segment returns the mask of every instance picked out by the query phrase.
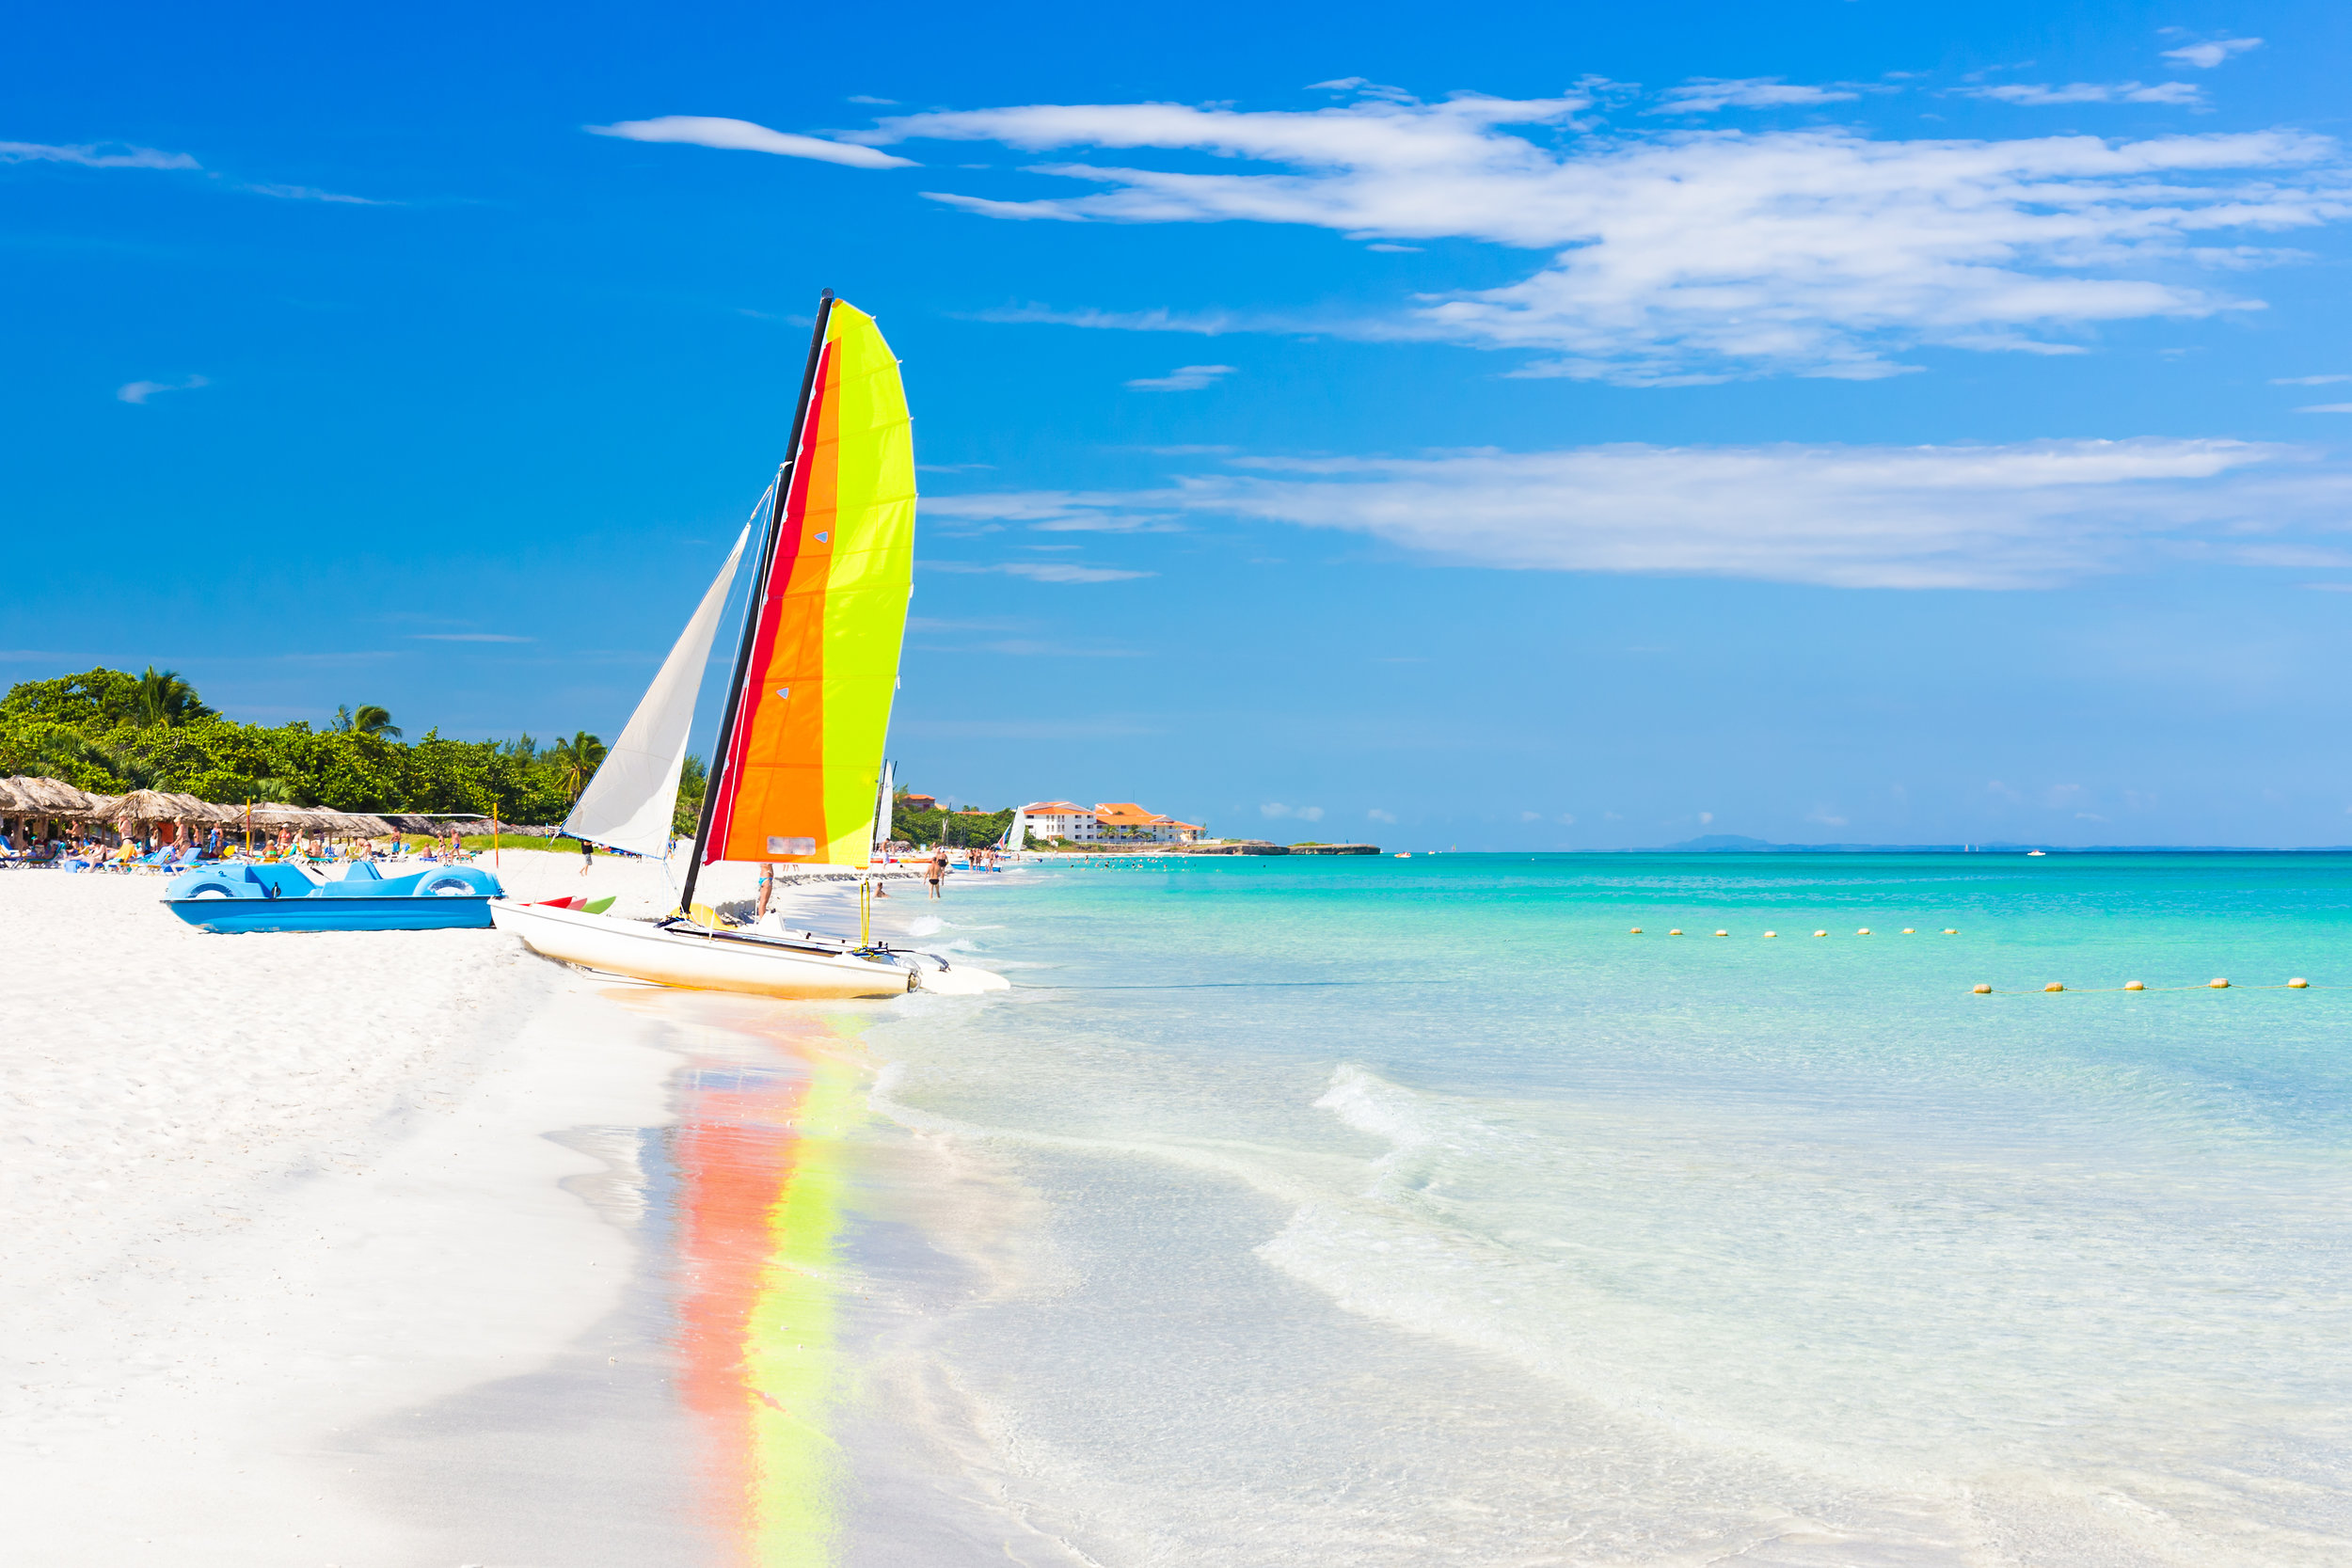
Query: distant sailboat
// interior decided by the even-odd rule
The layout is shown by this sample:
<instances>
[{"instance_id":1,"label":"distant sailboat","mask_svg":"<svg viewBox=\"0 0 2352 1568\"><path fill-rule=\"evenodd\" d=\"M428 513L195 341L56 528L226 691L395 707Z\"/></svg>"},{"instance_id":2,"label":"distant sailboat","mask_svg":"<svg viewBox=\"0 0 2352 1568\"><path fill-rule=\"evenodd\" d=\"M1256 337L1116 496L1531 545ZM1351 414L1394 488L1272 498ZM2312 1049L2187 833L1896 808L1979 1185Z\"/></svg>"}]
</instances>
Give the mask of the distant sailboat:
<instances>
[{"instance_id":1,"label":"distant sailboat","mask_svg":"<svg viewBox=\"0 0 2352 1568\"><path fill-rule=\"evenodd\" d=\"M700 868L724 860L870 869L877 844L888 836L889 782L882 759L912 586L915 492L910 421L897 361L871 318L826 293L822 294L792 431L791 454L759 508L766 514L722 726L677 913L658 923L619 919L545 905L495 902L493 921L544 955L582 967L665 985L791 997L860 997L1006 989L1001 977L870 942L870 926L855 941L724 926L691 901ZM582 792L564 828L581 837L661 859L666 848L697 690L755 513L599 771Z\"/></svg>"}]
</instances>

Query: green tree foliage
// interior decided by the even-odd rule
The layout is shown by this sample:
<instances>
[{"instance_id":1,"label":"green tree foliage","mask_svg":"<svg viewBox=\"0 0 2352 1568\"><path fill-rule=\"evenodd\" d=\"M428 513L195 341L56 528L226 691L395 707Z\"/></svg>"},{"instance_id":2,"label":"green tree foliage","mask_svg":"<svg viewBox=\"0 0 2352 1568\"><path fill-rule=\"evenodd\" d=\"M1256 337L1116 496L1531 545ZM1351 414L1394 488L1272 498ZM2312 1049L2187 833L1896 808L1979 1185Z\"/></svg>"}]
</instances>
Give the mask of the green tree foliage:
<instances>
[{"instance_id":1,"label":"green tree foliage","mask_svg":"<svg viewBox=\"0 0 2352 1568\"><path fill-rule=\"evenodd\" d=\"M600 738L582 730L567 740L560 740L548 751L548 759L558 768L569 800L576 800L605 758L608 750Z\"/></svg>"},{"instance_id":2,"label":"green tree foliage","mask_svg":"<svg viewBox=\"0 0 2352 1568\"><path fill-rule=\"evenodd\" d=\"M956 847L994 844L1005 835L1014 814L1012 807L992 813L908 810L901 800L894 804L891 837L926 847L941 844Z\"/></svg>"},{"instance_id":3,"label":"green tree foliage","mask_svg":"<svg viewBox=\"0 0 2352 1568\"><path fill-rule=\"evenodd\" d=\"M707 784L707 768L700 756L691 753L684 759L678 793L672 817L672 832L680 835L690 835L697 832L703 800Z\"/></svg>"},{"instance_id":4,"label":"green tree foliage","mask_svg":"<svg viewBox=\"0 0 2352 1568\"><path fill-rule=\"evenodd\" d=\"M137 679L135 698L137 721L143 727L180 725L195 719L215 717L215 711L202 704L195 689L174 671L159 671L151 663Z\"/></svg>"},{"instance_id":5,"label":"green tree foliage","mask_svg":"<svg viewBox=\"0 0 2352 1568\"><path fill-rule=\"evenodd\" d=\"M517 741L456 741L432 733L406 744L383 709L361 706L343 715L344 724L321 731L301 721L273 727L221 719L177 673L150 670L146 676L102 669L51 680L18 683L0 698L0 773L55 777L92 792L117 794L145 787L184 792L214 802L274 800L349 811L496 812L502 820L533 825L560 821L576 788L568 762L541 752L527 736Z\"/></svg>"}]
</instances>

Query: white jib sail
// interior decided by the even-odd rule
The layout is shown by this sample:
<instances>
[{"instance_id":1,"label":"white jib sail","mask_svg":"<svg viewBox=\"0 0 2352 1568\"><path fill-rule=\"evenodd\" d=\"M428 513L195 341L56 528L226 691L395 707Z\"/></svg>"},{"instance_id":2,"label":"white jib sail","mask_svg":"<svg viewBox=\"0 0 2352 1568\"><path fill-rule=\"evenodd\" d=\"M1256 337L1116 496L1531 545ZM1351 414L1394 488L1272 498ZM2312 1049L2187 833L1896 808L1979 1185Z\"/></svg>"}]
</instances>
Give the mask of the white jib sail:
<instances>
[{"instance_id":1,"label":"white jib sail","mask_svg":"<svg viewBox=\"0 0 2352 1568\"><path fill-rule=\"evenodd\" d=\"M574 836L661 860L666 849L699 687L731 584L751 531L748 524L621 735L577 801L563 829Z\"/></svg>"},{"instance_id":2,"label":"white jib sail","mask_svg":"<svg viewBox=\"0 0 2352 1568\"><path fill-rule=\"evenodd\" d=\"M1016 854L1025 849L1027 831L1025 810L1017 807L1002 841L1002 846Z\"/></svg>"}]
</instances>

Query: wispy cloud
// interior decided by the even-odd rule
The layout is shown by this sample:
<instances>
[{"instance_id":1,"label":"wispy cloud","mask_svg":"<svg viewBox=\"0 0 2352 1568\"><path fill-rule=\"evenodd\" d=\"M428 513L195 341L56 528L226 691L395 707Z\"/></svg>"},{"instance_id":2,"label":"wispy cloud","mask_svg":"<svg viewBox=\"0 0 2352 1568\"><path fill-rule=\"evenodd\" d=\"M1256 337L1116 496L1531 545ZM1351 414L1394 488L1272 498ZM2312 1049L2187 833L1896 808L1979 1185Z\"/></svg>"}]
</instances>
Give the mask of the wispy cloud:
<instances>
[{"instance_id":1,"label":"wispy cloud","mask_svg":"<svg viewBox=\"0 0 2352 1568\"><path fill-rule=\"evenodd\" d=\"M118 143L76 145L54 145L0 140L0 163L52 162L99 168L196 169L202 166L190 155Z\"/></svg>"},{"instance_id":2,"label":"wispy cloud","mask_svg":"<svg viewBox=\"0 0 2352 1568\"><path fill-rule=\"evenodd\" d=\"M846 102L871 106L897 106L898 101L862 94L847 96Z\"/></svg>"},{"instance_id":3,"label":"wispy cloud","mask_svg":"<svg viewBox=\"0 0 2352 1568\"><path fill-rule=\"evenodd\" d=\"M1395 824L1399 818L1393 814L1378 808L1371 808L1366 811L1367 819L1388 824Z\"/></svg>"},{"instance_id":4,"label":"wispy cloud","mask_svg":"<svg viewBox=\"0 0 2352 1568\"><path fill-rule=\"evenodd\" d=\"M2352 403L2339 403L2300 406L2295 412L2303 413L2341 414L2352 413Z\"/></svg>"},{"instance_id":5,"label":"wispy cloud","mask_svg":"<svg viewBox=\"0 0 2352 1568\"><path fill-rule=\"evenodd\" d=\"M2025 106L2053 106L2095 103L2133 103L2203 106L2202 89L2194 84L2175 82L2150 85L2128 80L2121 83L2013 84L1956 88L1957 94Z\"/></svg>"},{"instance_id":6,"label":"wispy cloud","mask_svg":"<svg viewBox=\"0 0 2352 1568\"><path fill-rule=\"evenodd\" d=\"M508 634L477 633L441 633L437 634L409 634L411 640L449 642L491 643L525 643L536 641L534 637Z\"/></svg>"},{"instance_id":7,"label":"wispy cloud","mask_svg":"<svg viewBox=\"0 0 2352 1568\"><path fill-rule=\"evenodd\" d=\"M119 401L127 404L144 405L156 394L200 388L211 384L203 375L190 375L177 382L135 381L119 387L115 394Z\"/></svg>"},{"instance_id":8,"label":"wispy cloud","mask_svg":"<svg viewBox=\"0 0 2352 1568\"><path fill-rule=\"evenodd\" d=\"M284 184L248 184L239 187L246 192L281 199L320 201L326 203L362 205L397 205L390 202L307 186Z\"/></svg>"},{"instance_id":9,"label":"wispy cloud","mask_svg":"<svg viewBox=\"0 0 2352 1568\"><path fill-rule=\"evenodd\" d=\"M2261 47L2265 40L2259 38L2223 37L2196 42L2162 52L2164 57L2196 69L2214 69L2237 55ZM2166 31L2178 33L2173 28Z\"/></svg>"},{"instance_id":10,"label":"wispy cloud","mask_svg":"<svg viewBox=\"0 0 2352 1568\"><path fill-rule=\"evenodd\" d=\"M1136 579L1158 575L1152 572L1084 565L1073 562L1011 562L989 564L959 562L927 561L918 563L929 570L960 574L1001 574L1041 582L1068 584L1095 583Z\"/></svg>"},{"instance_id":11,"label":"wispy cloud","mask_svg":"<svg viewBox=\"0 0 2352 1568\"><path fill-rule=\"evenodd\" d=\"M750 121L723 118L675 115L602 126L582 127L592 134L643 142L689 144L717 149L754 151L815 160L860 168L913 167L913 161L880 151L875 148L812 136L775 131Z\"/></svg>"},{"instance_id":12,"label":"wispy cloud","mask_svg":"<svg viewBox=\"0 0 2352 1568\"><path fill-rule=\"evenodd\" d=\"M1092 498L1101 504L1201 513L1366 535L1439 562L1498 568L1712 575L1844 587L2007 589L2048 586L2173 558L2273 566L2352 564L2352 556L2326 540L2352 518L2352 475L2295 448L2231 440L2145 437L2126 440L2057 440L1965 447L1780 446L1670 448L1630 444L1520 453L1476 450L1402 458L1235 459L1222 471L1184 474L1164 488ZM1065 503L1045 492L1039 507Z\"/></svg>"},{"instance_id":13,"label":"wispy cloud","mask_svg":"<svg viewBox=\"0 0 2352 1568\"><path fill-rule=\"evenodd\" d=\"M1642 112L1651 115L1714 112L1726 107L1765 108L1805 106L1858 99L1859 91L1841 86L1820 87L1786 83L1782 78L1740 79L1695 78L1685 84L1661 92L1659 104Z\"/></svg>"},{"instance_id":14,"label":"wispy cloud","mask_svg":"<svg viewBox=\"0 0 2352 1568\"><path fill-rule=\"evenodd\" d=\"M1082 223L1257 222L1313 226L1384 244L1453 237L1554 254L1521 282L1419 297L1392 313L1311 319L1023 305L985 317L1149 332L1315 331L1375 339L1428 339L1546 355L1525 372L1661 386L1777 372L1863 379L1903 373L1902 352L1926 343L1980 351L2074 352L2100 323L2196 317L2262 307L2183 277L2184 267L2265 260L2265 252L2219 239L2316 227L2352 215L2352 183L2334 141L2291 130L2112 141L2073 135L2004 141L1876 140L1838 127L1758 134L1684 131L1637 136L1586 133L1539 140L1508 128L1534 125L1577 132L1589 93L1527 102L1466 96L1433 104L1382 96L1303 113L1163 104L1036 105L888 118L858 141L988 140L1022 149L1163 149L1282 166L1269 172L1175 171L1063 161L1030 170L1099 187L1086 194L1011 201L937 190L924 194L986 217Z\"/></svg>"},{"instance_id":15,"label":"wispy cloud","mask_svg":"<svg viewBox=\"0 0 2352 1568\"><path fill-rule=\"evenodd\" d=\"M1168 511L1135 511L1122 493L1027 491L922 498L920 508L926 516L962 523L1021 523L1037 531L1125 533L1184 531L1184 525Z\"/></svg>"},{"instance_id":16,"label":"wispy cloud","mask_svg":"<svg viewBox=\"0 0 2352 1568\"><path fill-rule=\"evenodd\" d=\"M1295 819L1310 822L1320 821L1325 814L1324 808L1317 806L1292 806L1278 802L1269 802L1261 805L1259 809L1263 816L1272 819Z\"/></svg>"},{"instance_id":17,"label":"wispy cloud","mask_svg":"<svg viewBox=\"0 0 2352 1568\"><path fill-rule=\"evenodd\" d=\"M1236 368L1229 365L1189 365L1177 368L1165 376L1132 379L1123 384L1131 389L1170 392L1200 390L1210 386L1222 377L1235 372Z\"/></svg>"},{"instance_id":18,"label":"wispy cloud","mask_svg":"<svg viewBox=\"0 0 2352 1568\"><path fill-rule=\"evenodd\" d=\"M2352 382L2352 374L2343 373L2330 373L2291 377L2272 378L2269 384L2276 386L2320 386Z\"/></svg>"}]
</instances>

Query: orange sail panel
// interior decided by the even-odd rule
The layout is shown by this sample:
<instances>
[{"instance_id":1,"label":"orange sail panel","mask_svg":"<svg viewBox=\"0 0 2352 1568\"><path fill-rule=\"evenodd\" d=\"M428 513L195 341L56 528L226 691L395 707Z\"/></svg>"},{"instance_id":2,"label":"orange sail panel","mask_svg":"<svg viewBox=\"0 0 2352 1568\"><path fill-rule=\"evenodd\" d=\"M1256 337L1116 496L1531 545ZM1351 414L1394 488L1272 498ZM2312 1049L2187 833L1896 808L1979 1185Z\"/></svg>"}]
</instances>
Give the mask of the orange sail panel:
<instances>
[{"instance_id":1,"label":"orange sail panel","mask_svg":"<svg viewBox=\"0 0 2352 1568\"><path fill-rule=\"evenodd\" d=\"M893 701L911 586L915 498L910 420L897 361L870 317L838 301L831 309L741 696L704 861L798 862L864 867L870 864L879 773Z\"/></svg>"}]
</instances>

